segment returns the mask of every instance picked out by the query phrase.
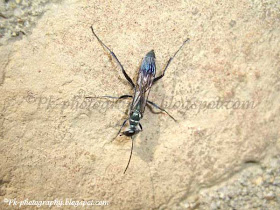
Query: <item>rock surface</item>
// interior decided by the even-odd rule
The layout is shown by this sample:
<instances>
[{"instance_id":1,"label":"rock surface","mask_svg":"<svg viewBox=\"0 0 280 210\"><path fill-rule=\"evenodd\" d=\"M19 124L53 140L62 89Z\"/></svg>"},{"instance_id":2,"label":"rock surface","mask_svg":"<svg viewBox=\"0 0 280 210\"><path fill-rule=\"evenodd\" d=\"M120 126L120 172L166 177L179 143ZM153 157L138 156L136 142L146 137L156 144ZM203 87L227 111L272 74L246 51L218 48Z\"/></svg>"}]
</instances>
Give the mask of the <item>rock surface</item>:
<instances>
[{"instance_id":1,"label":"rock surface","mask_svg":"<svg viewBox=\"0 0 280 210\"><path fill-rule=\"evenodd\" d=\"M1 199L34 200L49 200L70 198L74 200L104 200L110 203L102 208L121 209L186 209L190 208L213 209L221 208L230 209L239 207L245 200L231 199L225 204L220 201L228 198L232 189L232 196L251 193L238 186L251 179L245 178L232 187L213 189L220 197L216 198L203 190L214 187L240 171L244 172L249 164L259 163L269 155L279 160L280 102L280 5L275 1L258 2L254 1L207 2L203 1L149 1L144 4L140 1L82 1L66 0L62 3L49 6L49 10L39 19L31 34L23 36L21 40L1 46L0 53L1 128L0 133L1 168L0 173ZM169 58L187 37L191 40L178 54L169 67L163 79L152 88L150 99L169 111L179 122L174 122L165 114L153 114L148 108L142 121L144 131L135 138L134 153L127 174L123 174L129 156L131 143L129 139L122 136L111 142L128 113L129 101L116 102L99 99L84 99L89 96L133 94L119 67L93 36L90 29L91 24L99 36L116 54L128 73L135 80L142 57L151 49L155 50L159 75ZM253 199L263 202L271 202L279 208L279 177L270 177L269 172L259 165L249 169L255 172L249 175L257 186L267 182L276 184L265 192L257 188ZM256 202L248 202L247 209L258 208ZM6 210L13 207L1 202ZM279 172L279 163L274 171ZM267 178L259 178L263 173ZM27 205L21 208L31 209Z\"/></svg>"}]
</instances>

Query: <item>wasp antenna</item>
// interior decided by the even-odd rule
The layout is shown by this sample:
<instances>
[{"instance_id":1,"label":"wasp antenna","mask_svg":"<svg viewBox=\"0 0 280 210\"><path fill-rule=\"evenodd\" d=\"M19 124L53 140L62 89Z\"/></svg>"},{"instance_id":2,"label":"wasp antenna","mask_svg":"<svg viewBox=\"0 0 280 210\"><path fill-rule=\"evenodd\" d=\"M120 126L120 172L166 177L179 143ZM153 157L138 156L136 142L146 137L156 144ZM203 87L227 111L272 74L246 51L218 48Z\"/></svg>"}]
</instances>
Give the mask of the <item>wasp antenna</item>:
<instances>
[{"instance_id":1,"label":"wasp antenna","mask_svg":"<svg viewBox=\"0 0 280 210\"><path fill-rule=\"evenodd\" d=\"M131 160L133 149L133 140L131 136L131 140L132 144L131 147L131 151L128 163L125 169L124 173L124 175L129 166Z\"/></svg>"}]
</instances>

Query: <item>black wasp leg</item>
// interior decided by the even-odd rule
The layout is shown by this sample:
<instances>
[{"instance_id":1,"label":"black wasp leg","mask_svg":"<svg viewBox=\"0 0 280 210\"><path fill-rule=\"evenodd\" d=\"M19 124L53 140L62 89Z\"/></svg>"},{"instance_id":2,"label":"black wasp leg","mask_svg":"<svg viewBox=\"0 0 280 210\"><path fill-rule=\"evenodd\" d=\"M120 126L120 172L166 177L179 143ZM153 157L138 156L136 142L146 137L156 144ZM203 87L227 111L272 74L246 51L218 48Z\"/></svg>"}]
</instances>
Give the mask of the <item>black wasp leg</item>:
<instances>
[{"instance_id":1,"label":"black wasp leg","mask_svg":"<svg viewBox=\"0 0 280 210\"><path fill-rule=\"evenodd\" d=\"M159 109L167 114L168 114L168 116L172 118L175 122L177 122L175 118L164 109L160 107L156 104L150 101L147 101L147 103Z\"/></svg>"},{"instance_id":2,"label":"black wasp leg","mask_svg":"<svg viewBox=\"0 0 280 210\"><path fill-rule=\"evenodd\" d=\"M139 126L142 132L143 128L140 122L139 124Z\"/></svg>"},{"instance_id":3,"label":"black wasp leg","mask_svg":"<svg viewBox=\"0 0 280 210\"><path fill-rule=\"evenodd\" d=\"M90 97L84 97L87 98L108 98L120 100L119 99L131 98L134 96L128 95L123 95L118 97L110 96L104 96Z\"/></svg>"},{"instance_id":4,"label":"black wasp leg","mask_svg":"<svg viewBox=\"0 0 280 210\"><path fill-rule=\"evenodd\" d=\"M153 85L154 84L159 80L165 75L165 71L166 71L171 62L174 58L176 55L181 49L185 44L185 43L189 41L189 37L188 39L186 39L176 52L175 52L173 56L171 57L170 58L167 63L166 67L164 69L162 74L154 79L153 81Z\"/></svg>"},{"instance_id":5,"label":"black wasp leg","mask_svg":"<svg viewBox=\"0 0 280 210\"><path fill-rule=\"evenodd\" d=\"M132 98L134 96L128 95L123 95L118 98L119 99Z\"/></svg>"},{"instance_id":6,"label":"black wasp leg","mask_svg":"<svg viewBox=\"0 0 280 210\"><path fill-rule=\"evenodd\" d=\"M109 96L104 96L90 97L84 97L87 98L108 98L120 100L119 99L131 98L134 96L128 95L123 95L119 97ZM126 119L123 123L121 127L118 132L118 133L114 139L111 141L113 141L117 138L126 122L127 122L128 119Z\"/></svg>"},{"instance_id":7,"label":"black wasp leg","mask_svg":"<svg viewBox=\"0 0 280 210\"><path fill-rule=\"evenodd\" d=\"M113 141L117 138L121 131L124 126L128 120L127 118L123 123L121 127L118 132L118 133L114 139L111 141Z\"/></svg>"},{"instance_id":8,"label":"black wasp leg","mask_svg":"<svg viewBox=\"0 0 280 210\"><path fill-rule=\"evenodd\" d=\"M134 89L135 85L130 77L129 77L124 69L124 68L120 62L117 57L114 53L114 52L109 49L100 39L95 33L93 28L91 25L91 29L93 34L102 45L109 51L111 55L117 62L121 68L122 70L122 72L127 80L132 86Z\"/></svg>"}]
</instances>

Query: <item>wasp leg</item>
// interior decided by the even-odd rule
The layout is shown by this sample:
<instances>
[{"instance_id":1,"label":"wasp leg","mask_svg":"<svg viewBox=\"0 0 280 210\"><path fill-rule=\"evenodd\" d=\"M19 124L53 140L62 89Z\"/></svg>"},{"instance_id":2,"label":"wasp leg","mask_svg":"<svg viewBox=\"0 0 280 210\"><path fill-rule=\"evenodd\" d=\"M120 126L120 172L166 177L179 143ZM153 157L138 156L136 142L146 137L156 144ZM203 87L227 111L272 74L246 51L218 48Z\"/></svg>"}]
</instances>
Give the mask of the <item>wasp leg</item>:
<instances>
[{"instance_id":1,"label":"wasp leg","mask_svg":"<svg viewBox=\"0 0 280 210\"><path fill-rule=\"evenodd\" d=\"M139 124L139 128L140 126L141 131L143 131L143 128L140 122Z\"/></svg>"},{"instance_id":2,"label":"wasp leg","mask_svg":"<svg viewBox=\"0 0 280 210\"><path fill-rule=\"evenodd\" d=\"M188 39L186 39L176 52L174 54L172 57L170 57L165 68L164 69L162 74L154 79L153 81L153 85L154 84L159 80L165 75L165 71L166 71L171 62L174 58L176 55L181 49L185 44L185 43L189 41L189 37Z\"/></svg>"},{"instance_id":3,"label":"wasp leg","mask_svg":"<svg viewBox=\"0 0 280 210\"><path fill-rule=\"evenodd\" d=\"M134 96L128 95L123 95L118 98L119 99L132 98Z\"/></svg>"},{"instance_id":4,"label":"wasp leg","mask_svg":"<svg viewBox=\"0 0 280 210\"><path fill-rule=\"evenodd\" d=\"M84 97L87 98L108 98L120 100L119 99L131 98L134 96L128 95L123 95L118 97L110 96L104 96L90 97Z\"/></svg>"},{"instance_id":5,"label":"wasp leg","mask_svg":"<svg viewBox=\"0 0 280 210\"><path fill-rule=\"evenodd\" d=\"M124 68L120 62L117 57L114 53L114 52L109 49L100 39L95 33L93 28L91 25L91 29L93 34L101 44L103 46L109 51L111 55L117 62L121 68L122 70L122 72L127 80L131 85L134 89L135 85L130 77L129 77L124 69Z\"/></svg>"},{"instance_id":6,"label":"wasp leg","mask_svg":"<svg viewBox=\"0 0 280 210\"><path fill-rule=\"evenodd\" d=\"M168 116L172 118L176 123L178 121L170 114L164 109L160 107L156 104L150 101L147 101L147 103L157 108L158 109L159 109L167 114L168 114Z\"/></svg>"},{"instance_id":7,"label":"wasp leg","mask_svg":"<svg viewBox=\"0 0 280 210\"><path fill-rule=\"evenodd\" d=\"M117 138L121 131L124 126L128 120L127 118L123 123L121 127L118 132L118 133L115 138L110 142L112 142Z\"/></svg>"}]
</instances>

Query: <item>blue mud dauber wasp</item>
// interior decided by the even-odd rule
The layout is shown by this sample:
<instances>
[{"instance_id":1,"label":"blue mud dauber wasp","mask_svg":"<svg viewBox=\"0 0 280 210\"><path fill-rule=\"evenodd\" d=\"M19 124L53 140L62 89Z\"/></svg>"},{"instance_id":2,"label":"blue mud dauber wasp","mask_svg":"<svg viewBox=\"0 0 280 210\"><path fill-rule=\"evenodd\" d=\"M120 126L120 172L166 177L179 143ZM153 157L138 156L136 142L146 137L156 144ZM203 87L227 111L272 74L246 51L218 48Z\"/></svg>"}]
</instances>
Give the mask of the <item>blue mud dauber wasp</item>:
<instances>
[{"instance_id":1,"label":"blue mud dauber wasp","mask_svg":"<svg viewBox=\"0 0 280 210\"><path fill-rule=\"evenodd\" d=\"M120 133L126 136L131 137L131 142L132 142L130 155L129 160L125 169L124 174L128 168L132 156L133 146L133 141L132 137L144 129L142 127L140 121L143 117L146 105L155 107L165 113L175 121L176 121L166 110L160 107L153 102L148 100L149 93L152 86L165 75L165 71L166 71L171 62L184 45L185 43L189 41L189 38L184 41L183 43L170 59L168 61L161 75L156 77L156 72L155 55L154 50L152 50L146 54L142 61L139 71L138 76L137 83L135 84L125 71L123 66L113 51L108 48L100 39L96 34L92 26L91 27L92 33L102 46L106 48L109 52L112 57L113 57L120 67L126 79L130 84L134 90L134 95L124 95L117 97L111 96L87 97L88 98L105 98L118 99L133 98L130 108L129 116L123 123L116 137L120 134ZM125 125L129 120L129 129L121 133L122 129Z\"/></svg>"}]
</instances>

